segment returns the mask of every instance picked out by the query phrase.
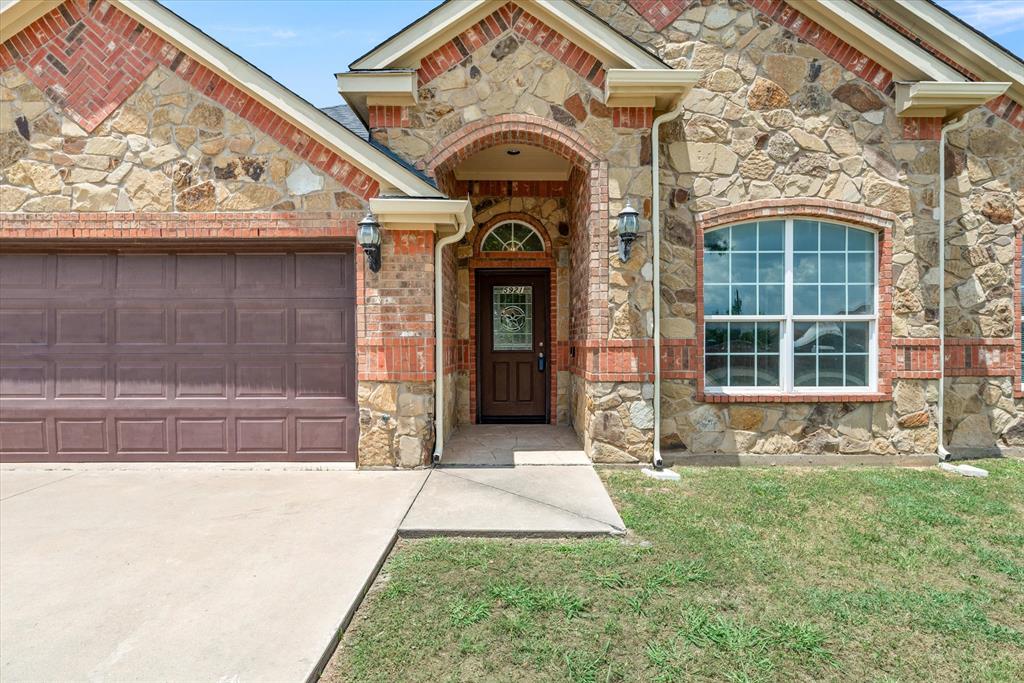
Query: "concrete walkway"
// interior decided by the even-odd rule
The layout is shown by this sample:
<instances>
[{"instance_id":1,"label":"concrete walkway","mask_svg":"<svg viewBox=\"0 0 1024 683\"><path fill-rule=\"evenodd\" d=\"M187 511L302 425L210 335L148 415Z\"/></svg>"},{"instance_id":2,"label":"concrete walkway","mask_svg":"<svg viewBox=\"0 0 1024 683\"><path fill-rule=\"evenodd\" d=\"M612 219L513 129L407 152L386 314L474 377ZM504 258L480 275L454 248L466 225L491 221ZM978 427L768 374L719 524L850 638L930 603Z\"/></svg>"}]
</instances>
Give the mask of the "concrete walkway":
<instances>
[{"instance_id":1,"label":"concrete walkway","mask_svg":"<svg viewBox=\"0 0 1024 683\"><path fill-rule=\"evenodd\" d=\"M396 531L428 472L340 472L165 470L143 471L1 471L0 480L0 680L7 681L304 681L333 648L338 630L358 604L394 542Z\"/></svg>"},{"instance_id":2,"label":"concrete walkway","mask_svg":"<svg viewBox=\"0 0 1024 683\"><path fill-rule=\"evenodd\" d=\"M548 425L475 425L461 428L447 444L441 465L432 471L400 529L402 536L463 535L584 536L624 533L624 525L607 492L571 428Z\"/></svg>"}]
</instances>

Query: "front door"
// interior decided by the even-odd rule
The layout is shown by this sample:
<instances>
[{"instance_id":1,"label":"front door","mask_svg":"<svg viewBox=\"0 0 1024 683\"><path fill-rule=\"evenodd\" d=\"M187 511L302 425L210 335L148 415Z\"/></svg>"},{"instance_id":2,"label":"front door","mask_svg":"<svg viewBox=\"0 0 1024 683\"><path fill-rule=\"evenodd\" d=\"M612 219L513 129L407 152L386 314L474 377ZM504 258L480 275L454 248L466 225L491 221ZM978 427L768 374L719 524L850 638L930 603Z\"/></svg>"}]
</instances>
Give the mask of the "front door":
<instances>
[{"instance_id":1,"label":"front door","mask_svg":"<svg viewBox=\"0 0 1024 683\"><path fill-rule=\"evenodd\" d=\"M546 422L548 418L549 357L548 338L549 275L547 271L526 270L522 271L477 271L477 317L479 412L481 422Z\"/></svg>"}]
</instances>

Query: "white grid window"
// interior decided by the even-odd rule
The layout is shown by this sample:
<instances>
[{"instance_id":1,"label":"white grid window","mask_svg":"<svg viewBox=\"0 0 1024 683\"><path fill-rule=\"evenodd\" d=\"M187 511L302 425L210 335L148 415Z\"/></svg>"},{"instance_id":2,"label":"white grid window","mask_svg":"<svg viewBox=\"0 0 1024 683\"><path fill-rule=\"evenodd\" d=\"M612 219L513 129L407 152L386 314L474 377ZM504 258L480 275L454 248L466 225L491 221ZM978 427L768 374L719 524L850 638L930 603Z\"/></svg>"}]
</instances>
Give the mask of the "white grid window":
<instances>
[{"instance_id":1,"label":"white grid window","mask_svg":"<svg viewBox=\"0 0 1024 683\"><path fill-rule=\"evenodd\" d=\"M805 219L774 219L740 224L712 230L705 234L704 255L705 386L709 392L736 393L782 393L819 392L824 388L844 387L844 391L873 391L876 385L877 283L877 238L875 232L830 222Z\"/></svg>"}]
</instances>

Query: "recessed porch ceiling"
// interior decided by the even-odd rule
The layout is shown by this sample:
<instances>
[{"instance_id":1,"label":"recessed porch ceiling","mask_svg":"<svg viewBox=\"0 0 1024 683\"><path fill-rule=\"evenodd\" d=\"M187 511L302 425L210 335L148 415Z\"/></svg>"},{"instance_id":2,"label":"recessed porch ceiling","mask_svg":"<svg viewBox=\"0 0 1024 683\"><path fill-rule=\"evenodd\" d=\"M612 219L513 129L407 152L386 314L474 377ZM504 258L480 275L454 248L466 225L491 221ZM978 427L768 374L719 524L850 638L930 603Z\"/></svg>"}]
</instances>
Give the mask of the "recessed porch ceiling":
<instances>
[{"instance_id":1,"label":"recessed porch ceiling","mask_svg":"<svg viewBox=\"0 0 1024 683\"><path fill-rule=\"evenodd\" d=\"M456 180L519 180L523 181L544 180L564 181L568 179L572 164L562 157L542 148L525 145L497 145L481 151L467 159L454 170ZM509 154L510 151L518 151L518 154Z\"/></svg>"}]
</instances>

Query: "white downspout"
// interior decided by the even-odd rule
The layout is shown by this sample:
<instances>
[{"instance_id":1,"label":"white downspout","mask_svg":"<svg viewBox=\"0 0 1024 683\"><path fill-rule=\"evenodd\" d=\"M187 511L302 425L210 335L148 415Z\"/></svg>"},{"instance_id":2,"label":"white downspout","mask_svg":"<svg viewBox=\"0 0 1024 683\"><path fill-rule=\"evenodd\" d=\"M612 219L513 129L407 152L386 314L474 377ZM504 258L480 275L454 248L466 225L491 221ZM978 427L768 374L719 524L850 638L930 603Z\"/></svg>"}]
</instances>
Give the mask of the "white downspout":
<instances>
[{"instance_id":1,"label":"white downspout","mask_svg":"<svg viewBox=\"0 0 1024 683\"><path fill-rule=\"evenodd\" d=\"M653 309L654 394L653 399L654 425L654 447L652 463L657 470L663 467L660 444L661 440L661 319L660 268L660 167L659 133L661 124L678 117L682 111L683 98L681 96L673 108L653 120L651 148L652 154L652 231Z\"/></svg>"},{"instance_id":2,"label":"white downspout","mask_svg":"<svg viewBox=\"0 0 1024 683\"><path fill-rule=\"evenodd\" d=\"M936 414L938 433L938 445L937 452L941 460L946 460L950 455L944 444L945 349L945 287L946 281L945 272L945 185L945 153L947 133L963 127L967 121L966 116L962 116L942 126L940 136L939 165L938 252L939 286L938 295L938 326L940 373L938 389L938 402Z\"/></svg>"},{"instance_id":3,"label":"white downspout","mask_svg":"<svg viewBox=\"0 0 1024 683\"><path fill-rule=\"evenodd\" d=\"M443 250L445 246L456 243L464 237L468 228L468 222L460 217L456 232L437 241L435 245L434 268L435 366L435 404L434 408L435 420L435 443L431 461L435 464L440 462L444 446L444 390L443 303L443 281L442 260Z\"/></svg>"}]
</instances>

